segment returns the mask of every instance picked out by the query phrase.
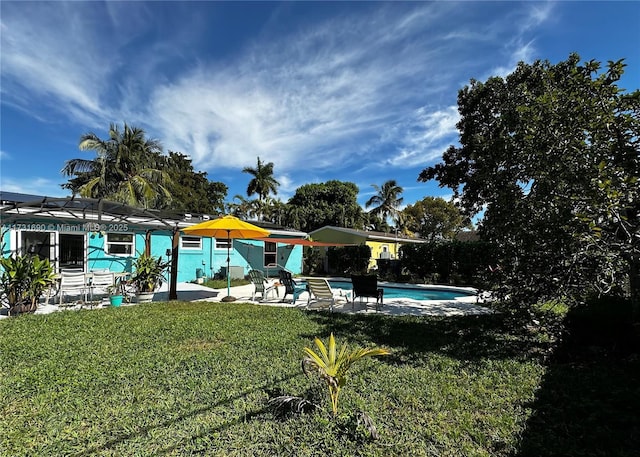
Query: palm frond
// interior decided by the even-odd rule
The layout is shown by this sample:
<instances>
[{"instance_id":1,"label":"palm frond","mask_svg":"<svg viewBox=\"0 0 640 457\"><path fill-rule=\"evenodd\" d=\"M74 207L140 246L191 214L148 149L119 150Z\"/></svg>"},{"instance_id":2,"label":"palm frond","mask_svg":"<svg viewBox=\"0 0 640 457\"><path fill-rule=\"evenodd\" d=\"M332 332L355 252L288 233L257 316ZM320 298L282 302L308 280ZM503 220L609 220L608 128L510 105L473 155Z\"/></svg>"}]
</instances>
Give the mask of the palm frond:
<instances>
[{"instance_id":1,"label":"palm frond","mask_svg":"<svg viewBox=\"0 0 640 457\"><path fill-rule=\"evenodd\" d=\"M66 176L70 176L81 173L94 171L96 168L96 162L92 160L82 159L78 158L76 159L71 159L67 161L61 171L62 174Z\"/></svg>"}]
</instances>

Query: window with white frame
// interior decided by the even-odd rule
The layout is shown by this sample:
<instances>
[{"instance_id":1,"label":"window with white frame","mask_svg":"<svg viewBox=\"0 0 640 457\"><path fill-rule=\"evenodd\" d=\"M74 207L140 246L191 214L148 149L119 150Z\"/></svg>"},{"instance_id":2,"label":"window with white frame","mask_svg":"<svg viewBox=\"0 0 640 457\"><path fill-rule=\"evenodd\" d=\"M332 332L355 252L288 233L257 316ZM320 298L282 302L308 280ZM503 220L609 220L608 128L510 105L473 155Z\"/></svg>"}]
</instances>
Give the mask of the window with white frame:
<instances>
[{"instance_id":1,"label":"window with white frame","mask_svg":"<svg viewBox=\"0 0 640 457\"><path fill-rule=\"evenodd\" d=\"M230 239L222 238L216 238L215 241L215 249L225 249L225 250L232 247L232 242Z\"/></svg>"},{"instance_id":2,"label":"window with white frame","mask_svg":"<svg viewBox=\"0 0 640 457\"><path fill-rule=\"evenodd\" d=\"M181 242L181 249L202 250L202 238L197 236L183 236L180 238Z\"/></svg>"},{"instance_id":3,"label":"window with white frame","mask_svg":"<svg viewBox=\"0 0 640 457\"><path fill-rule=\"evenodd\" d=\"M134 251L134 234L130 233L106 233L105 252L112 255L133 255Z\"/></svg>"},{"instance_id":4,"label":"window with white frame","mask_svg":"<svg viewBox=\"0 0 640 457\"><path fill-rule=\"evenodd\" d=\"M277 243L265 241L264 252L264 266L273 265L277 263Z\"/></svg>"}]
</instances>

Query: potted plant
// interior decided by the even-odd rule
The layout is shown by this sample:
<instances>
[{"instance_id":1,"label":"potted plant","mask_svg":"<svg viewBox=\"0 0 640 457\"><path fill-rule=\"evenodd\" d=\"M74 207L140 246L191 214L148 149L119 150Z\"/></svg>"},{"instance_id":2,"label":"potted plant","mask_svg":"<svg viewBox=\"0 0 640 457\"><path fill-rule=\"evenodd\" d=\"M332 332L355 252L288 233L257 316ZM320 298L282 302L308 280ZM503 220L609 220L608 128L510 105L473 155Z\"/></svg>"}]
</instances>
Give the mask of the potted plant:
<instances>
[{"instance_id":1,"label":"potted plant","mask_svg":"<svg viewBox=\"0 0 640 457\"><path fill-rule=\"evenodd\" d=\"M107 289L111 306L119 307L122 303L125 295L124 286L121 277L116 277L113 285L109 286Z\"/></svg>"},{"instance_id":2,"label":"potted plant","mask_svg":"<svg viewBox=\"0 0 640 457\"><path fill-rule=\"evenodd\" d=\"M152 300L154 292L161 286L164 281L164 272L168 269L169 263L163 262L161 257L156 257L144 254L142 254L134 261L134 272L131 281L136 291L137 302L148 302Z\"/></svg>"},{"instance_id":3,"label":"potted plant","mask_svg":"<svg viewBox=\"0 0 640 457\"><path fill-rule=\"evenodd\" d=\"M0 290L9 307L9 315L36 312L38 300L45 290L53 285L56 279L54 271L49 259L42 259L34 255L18 255L0 259L0 266L2 270L0 277Z\"/></svg>"}]
</instances>

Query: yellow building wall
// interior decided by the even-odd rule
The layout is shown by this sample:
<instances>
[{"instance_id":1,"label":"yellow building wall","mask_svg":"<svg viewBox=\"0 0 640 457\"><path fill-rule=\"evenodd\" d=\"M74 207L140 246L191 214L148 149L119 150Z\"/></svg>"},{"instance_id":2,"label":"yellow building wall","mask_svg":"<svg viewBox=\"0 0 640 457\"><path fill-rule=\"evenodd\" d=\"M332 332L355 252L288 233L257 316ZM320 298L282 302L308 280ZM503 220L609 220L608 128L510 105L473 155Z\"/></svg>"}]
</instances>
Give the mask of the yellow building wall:
<instances>
[{"instance_id":1,"label":"yellow building wall","mask_svg":"<svg viewBox=\"0 0 640 457\"><path fill-rule=\"evenodd\" d=\"M377 264L376 260L380 258L397 259L400 247L400 243L390 242L367 241L366 243L371 249L371 256L369 265L368 269L374 268ZM385 257L385 252L388 252L388 257Z\"/></svg>"}]
</instances>

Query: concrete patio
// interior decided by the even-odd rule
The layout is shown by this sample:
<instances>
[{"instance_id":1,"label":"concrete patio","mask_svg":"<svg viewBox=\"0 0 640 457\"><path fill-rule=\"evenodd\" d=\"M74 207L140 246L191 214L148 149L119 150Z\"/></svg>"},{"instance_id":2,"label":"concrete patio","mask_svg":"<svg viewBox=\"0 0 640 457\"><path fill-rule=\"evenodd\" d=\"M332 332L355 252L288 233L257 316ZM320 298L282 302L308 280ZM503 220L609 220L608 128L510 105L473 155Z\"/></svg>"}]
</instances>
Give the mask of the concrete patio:
<instances>
[{"instance_id":1,"label":"concrete patio","mask_svg":"<svg viewBox=\"0 0 640 457\"><path fill-rule=\"evenodd\" d=\"M376 311L374 302L361 302L357 298L353 304L345 299L338 299L333 312L347 313L368 314L427 316L454 316L487 314L493 312L488 308L481 306L476 297L466 297L454 300L422 300L400 299L386 299L380 311ZM250 284L230 288L230 295L236 298L235 302L226 303L229 307L236 303L253 303L265 306L275 306L314 310L314 301L307 309L308 295L307 291L302 293L295 304L291 303L291 294L283 303L284 286L278 288L279 295L274 297L272 293L265 299L252 300L254 286ZM177 292L179 301L198 301L221 302L223 297L227 296L227 289L211 289L202 285L191 283L178 283ZM59 311L58 304L40 304L35 314L46 314ZM168 288L166 284L155 294L153 301L168 301ZM109 306L108 300L104 299L98 307ZM64 309L80 309L79 305L74 306L64 306ZM6 318L6 308L0 314L0 318ZM137 303L126 303L122 306L135 306Z\"/></svg>"}]
</instances>

